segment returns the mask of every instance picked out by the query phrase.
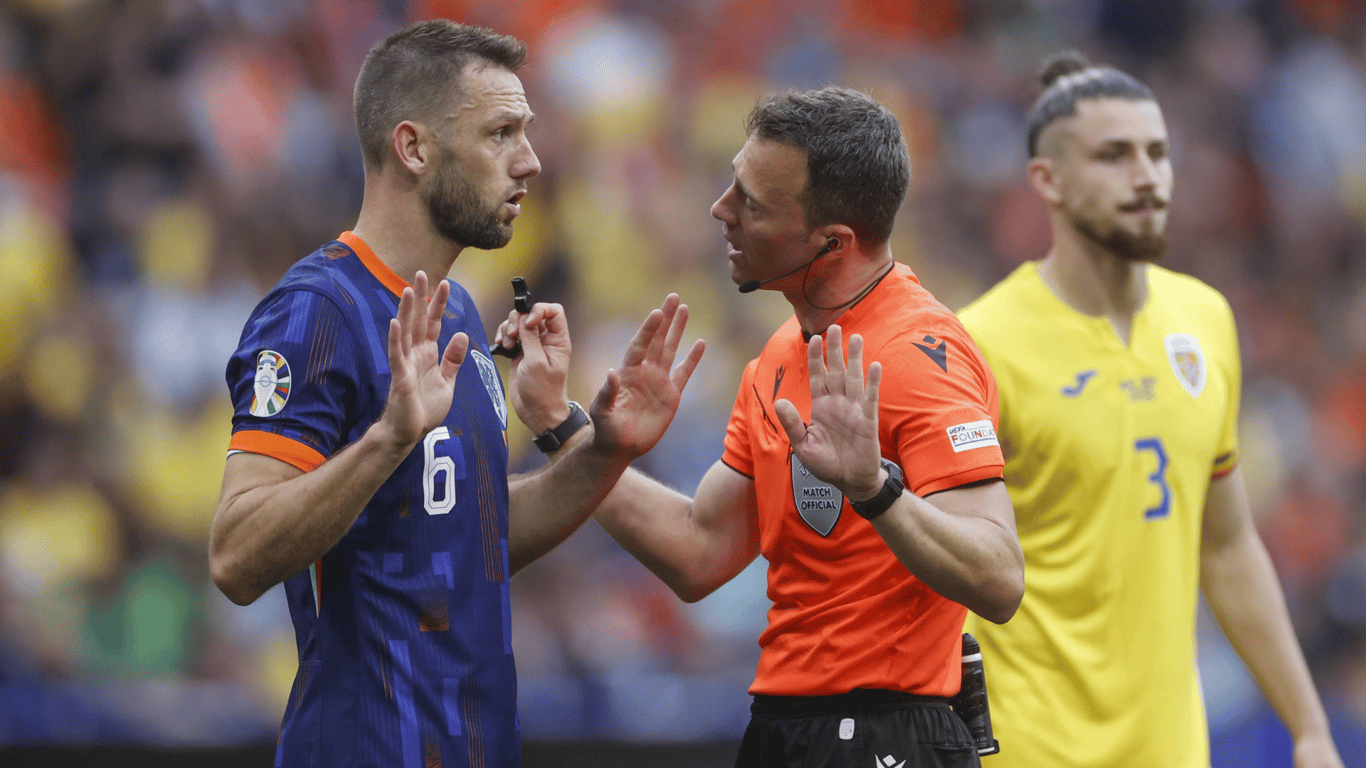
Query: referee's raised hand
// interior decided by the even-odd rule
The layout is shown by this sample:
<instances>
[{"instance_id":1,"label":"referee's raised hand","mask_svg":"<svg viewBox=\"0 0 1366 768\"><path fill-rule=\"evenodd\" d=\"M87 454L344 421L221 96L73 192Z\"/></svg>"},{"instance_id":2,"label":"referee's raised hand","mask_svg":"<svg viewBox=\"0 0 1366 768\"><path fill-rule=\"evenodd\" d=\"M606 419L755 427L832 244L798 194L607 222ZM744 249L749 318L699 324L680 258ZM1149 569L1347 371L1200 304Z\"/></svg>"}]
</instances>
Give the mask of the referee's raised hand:
<instances>
[{"instance_id":1,"label":"referee's raised hand","mask_svg":"<svg viewBox=\"0 0 1366 768\"><path fill-rule=\"evenodd\" d=\"M797 457L807 469L819 479L833 485L851 500L863 500L876 495L882 487L878 433L878 391L882 373L880 363L872 362L865 382L862 363L863 341L859 333L850 337L847 367L842 344L842 330L839 325L831 325L823 336L813 336L808 344L808 361L811 403L811 423L804 423L795 405L787 399L777 400L775 410Z\"/></svg>"}]
</instances>

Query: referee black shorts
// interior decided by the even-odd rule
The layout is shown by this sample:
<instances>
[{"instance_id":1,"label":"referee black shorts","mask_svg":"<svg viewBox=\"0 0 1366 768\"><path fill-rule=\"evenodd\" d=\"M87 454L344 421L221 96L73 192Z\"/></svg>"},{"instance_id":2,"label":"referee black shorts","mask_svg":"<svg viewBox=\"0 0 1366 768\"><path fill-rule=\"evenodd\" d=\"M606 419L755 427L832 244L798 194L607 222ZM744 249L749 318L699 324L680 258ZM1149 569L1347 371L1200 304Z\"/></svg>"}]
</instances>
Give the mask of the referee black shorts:
<instances>
[{"instance_id":1,"label":"referee black shorts","mask_svg":"<svg viewBox=\"0 0 1366 768\"><path fill-rule=\"evenodd\" d=\"M752 717L744 735L736 764L737 768L941 768L980 768L979 757L967 727L951 709L947 699L885 690L857 689L846 694L823 696L785 696L755 695L751 709Z\"/></svg>"}]
</instances>

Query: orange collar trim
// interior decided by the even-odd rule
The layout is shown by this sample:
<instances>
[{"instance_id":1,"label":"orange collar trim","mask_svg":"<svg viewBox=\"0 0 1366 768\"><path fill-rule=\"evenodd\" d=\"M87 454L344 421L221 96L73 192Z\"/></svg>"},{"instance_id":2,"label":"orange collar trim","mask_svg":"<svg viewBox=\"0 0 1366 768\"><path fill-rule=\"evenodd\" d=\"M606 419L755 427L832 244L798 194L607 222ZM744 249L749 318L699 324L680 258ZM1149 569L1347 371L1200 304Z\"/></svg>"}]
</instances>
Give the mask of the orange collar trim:
<instances>
[{"instance_id":1,"label":"orange collar trim","mask_svg":"<svg viewBox=\"0 0 1366 768\"><path fill-rule=\"evenodd\" d=\"M401 297L404 289L410 287L408 283L400 277L377 257L366 243L350 231L344 231L337 239L351 249L360 259L365 266L373 275L377 279L397 297Z\"/></svg>"}]
</instances>

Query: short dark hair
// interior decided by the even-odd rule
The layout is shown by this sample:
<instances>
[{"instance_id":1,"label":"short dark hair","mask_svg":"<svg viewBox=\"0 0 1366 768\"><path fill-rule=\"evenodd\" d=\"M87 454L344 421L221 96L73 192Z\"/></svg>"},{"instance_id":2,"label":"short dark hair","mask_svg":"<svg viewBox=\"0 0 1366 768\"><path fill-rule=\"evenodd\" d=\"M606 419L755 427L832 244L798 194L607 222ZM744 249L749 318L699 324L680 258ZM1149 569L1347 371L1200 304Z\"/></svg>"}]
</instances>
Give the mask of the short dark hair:
<instances>
[{"instance_id":1,"label":"short dark hair","mask_svg":"<svg viewBox=\"0 0 1366 768\"><path fill-rule=\"evenodd\" d=\"M353 100L357 131L366 167L382 167L393 127L403 120L430 121L449 106L453 97L460 93L460 76L473 60L504 67L514 72L523 65L526 55L525 44L514 37L498 34L487 28L468 26L445 19L434 19L414 24L387 37L372 48L363 63L355 85Z\"/></svg>"},{"instance_id":2,"label":"short dark hair","mask_svg":"<svg viewBox=\"0 0 1366 768\"><path fill-rule=\"evenodd\" d=\"M1133 77L1113 67L1094 65L1082 54L1074 50L1064 50L1046 59L1039 76L1043 91L1028 112L1026 117L1029 157L1037 157L1039 137L1044 129L1056 120L1075 115L1077 102L1086 99L1114 98L1136 101L1154 101L1155 97L1148 87Z\"/></svg>"},{"instance_id":3,"label":"short dark hair","mask_svg":"<svg viewBox=\"0 0 1366 768\"><path fill-rule=\"evenodd\" d=\"M827 87L815 90L793 91L769 95L754 108L746 121L747 136L788 144L807 155L808 184L800 197L809 228L837 222L849 225L860 239L874 245L885 243L891 235L896 214L904 198L910 182L910 157L895 116L865 93L841 87Z\"/></svg>"}]
</instances>

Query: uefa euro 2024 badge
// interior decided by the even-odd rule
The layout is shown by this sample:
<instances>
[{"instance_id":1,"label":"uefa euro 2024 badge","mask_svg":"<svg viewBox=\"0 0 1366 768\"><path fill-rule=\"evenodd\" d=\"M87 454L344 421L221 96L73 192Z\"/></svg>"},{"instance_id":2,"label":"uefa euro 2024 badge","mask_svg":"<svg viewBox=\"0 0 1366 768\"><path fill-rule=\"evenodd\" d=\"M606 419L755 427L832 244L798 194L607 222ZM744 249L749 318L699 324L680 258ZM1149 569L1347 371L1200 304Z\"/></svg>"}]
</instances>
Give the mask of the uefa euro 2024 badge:
<instances>
[{"instance_id":1,"label":"uefa euro 2024 badge","mask_svg":"<svg viewBox=\"0 0 1366 768\"><path fill-rule=\"evenodd\" d=\"M291 381L289 364L283 355L271 350L264 350L258 354L253 397L249 412L256 417L268 417L277 414L285 405L289 397Z\"/></svg>"}]
</instances>

